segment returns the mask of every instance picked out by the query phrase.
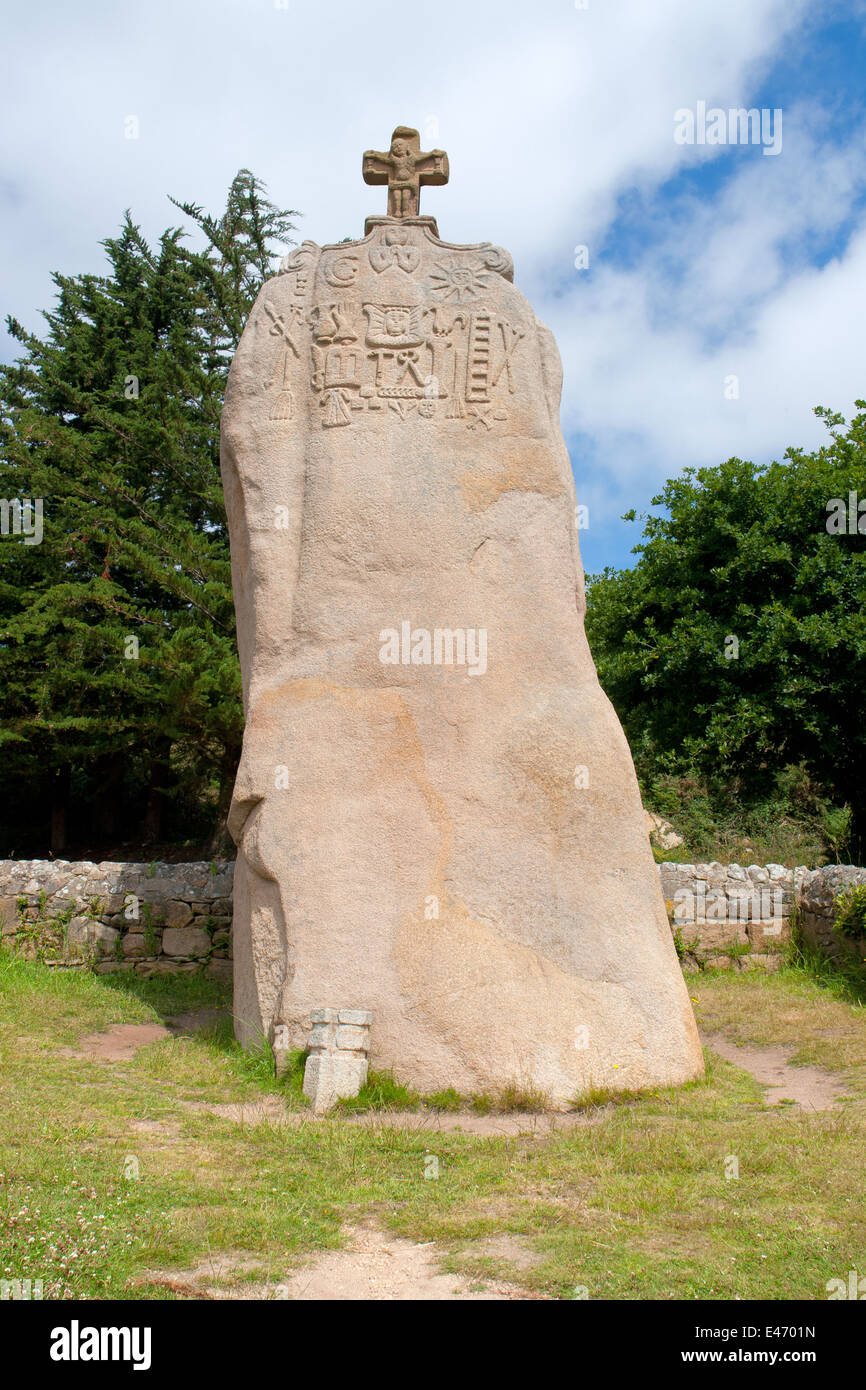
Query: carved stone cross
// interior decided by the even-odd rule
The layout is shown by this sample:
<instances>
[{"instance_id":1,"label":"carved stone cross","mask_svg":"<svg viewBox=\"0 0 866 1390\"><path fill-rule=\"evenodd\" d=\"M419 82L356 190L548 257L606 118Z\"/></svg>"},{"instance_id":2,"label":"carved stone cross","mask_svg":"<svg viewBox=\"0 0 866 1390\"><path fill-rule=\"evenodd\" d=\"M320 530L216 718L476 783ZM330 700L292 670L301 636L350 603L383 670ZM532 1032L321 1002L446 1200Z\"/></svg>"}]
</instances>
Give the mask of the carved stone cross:
<instances>
[{"instance_id":1,"label":"carved stone cross","mask_svg":"<svg viewBox=\"0 0 866 1390\"><path fill-rule=\"evenodd\" d=\"M388 185L388 215L395 218L415 217L419 213L420 185L441 186L448 182L449 164L447 154L440 150L421 153L419 131L406 127L397 127L393 132L389 152L367 150L363 157L363 178L368 185Z\"/></svg>"}]
</instances>

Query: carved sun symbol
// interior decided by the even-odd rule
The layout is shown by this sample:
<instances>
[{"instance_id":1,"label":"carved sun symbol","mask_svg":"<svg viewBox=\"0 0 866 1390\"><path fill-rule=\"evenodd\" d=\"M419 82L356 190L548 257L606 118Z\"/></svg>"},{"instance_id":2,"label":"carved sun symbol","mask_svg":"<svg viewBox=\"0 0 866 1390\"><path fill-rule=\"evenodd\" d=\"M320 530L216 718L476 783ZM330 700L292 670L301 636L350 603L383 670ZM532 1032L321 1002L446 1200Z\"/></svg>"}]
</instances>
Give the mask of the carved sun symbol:
<instances>
[{"instance_id":1,"label":"carved sun symbol","mask_svg":"<svg viewBox=\"0 0 866 1390\"><path fill-rule=\"evenodd\" d=\"M436 262L436 268L430 275L435 293L441 293L443 301L454 299L459 304L478 295L485 287L489 279L489 272L478 262L468 262L456 256Z\"/></svg>"}]
</instances>

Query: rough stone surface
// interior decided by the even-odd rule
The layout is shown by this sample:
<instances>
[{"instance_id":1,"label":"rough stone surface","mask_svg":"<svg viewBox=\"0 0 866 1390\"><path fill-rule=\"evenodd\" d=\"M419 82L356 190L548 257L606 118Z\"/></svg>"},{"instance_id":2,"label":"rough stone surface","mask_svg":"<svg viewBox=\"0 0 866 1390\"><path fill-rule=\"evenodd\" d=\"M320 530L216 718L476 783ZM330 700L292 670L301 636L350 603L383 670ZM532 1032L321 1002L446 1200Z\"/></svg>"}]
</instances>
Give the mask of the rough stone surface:
<instances>
[{"instance_id":1,"label":"rough stone surface","mask_svg":"<svg viewBox=\"0 0 866 1390\"><path fill-rule=\"evenodd\" d=\"M371 1060L420 1090L492 1091L514 1081L534 1085L558 1105L594 1084L617 1089L686 1081L704 1069L691 1007L674 950L629 750L614 711L599 685L584 632L584 593L572 472L559 425L561 366L554 338L513 283L510 256L488 243L464 247L440 240L430 217L371 217L363 240L321 247L307 241L262 288L231 366L222 420L223 469L247 727L229 824L239 849L235 882L235 1013L238 1036L246 1043L285 1025L295 1047L304 1045L310 1010L326 998L373 1009Z\"/></svg>"},{"instance_id":2,"label":"rough stone surface","mask_svg":"<svg viewBox=\"0 0 866 1390\"><path fill-rule=\"evenodd\" d=\"M780 968L783 959L779 953L763 954L754 952L740 960L742 969L755 968L773 971Z\"/></svg>"},{"instance_id":3,"label":"rough stone surface","mask_svg":"<svg viewBox=\"0 0 866 1390\"><path fill-rule=\"evenodd\" d=\"M162 944L162 952L168 956L202 956L207 955L211 947L210 937L203 929L195 927L168 927L163 931Z\"/></svg>"},{"instance_id":4,"label":"rough stone surface","mask_svg":"<svg viewBox=\"0 0 866 1390\"><path fill-rule=\"evenodd\" d=\"M866 958L866 940L840 937L833 929L836 911L834 899L851 888L866 886L866 868L835 865L819 869L803 869L799 871L799 901L802 931L807 940L835 959L840 960L852 957Z\"/></svg>"},{"instance_id":5,"label":"rough stone surface","mask_svg":"<svg viewBox=\"0 0 866 1390\"><path fill-rule=\"evenodd\" d=\"M48 934L58 935L61 915L66 922L68 950L48 957L50 963L88 968L101 953L117 956L119 939L121 960L104 959L95 967L101 974L123 969L181 971L200 969L205 957L166 956L162 952L163 929L150 917L150 930L145 934L147 912L155 905L161 913L183 887L196 895L190 905L195 911L193 922L207 920L221 928L213 932L207 972L214 978L232 978L231 896L225 896L225 883L231 884L233 864L222 864L216 876L208 863L158 866L164 899L147 896L153 877L147 865L122 863L76 864L56 861L0 861L0 915L4 946L14 945L19 932L29 948L41 922ZM692 974L707 966L708 958L729 951L735 969L778 969L783 949L791 935L792 911L797 907L804 936L833 957L866 955L866 943L841 939L833 929L836 896L847 887L866 884L866 869L835 865L813 870L766 864L767 882L756 875L752 889L778 891L775 917L727 917L736 889L745 889L742 875L731 879L728 866L720 864L686 865L667 862L657 866L671 924L681 943L683 973ZM369 1022L369 1011L339 1009L335 1022ZM692 914L709 903L725 903L722 921ZM138 920L124 915L134 883L141 889ZM116 930L119 936L97 930L102 927ZM44 916L38 903L45 893Z\"/></svg>"},{"instance_id":6,"label":"rough stone surface","mask_svg":"<svg viewBox=\"0 0 866 1390\"><path fill-rule=\"evenodd\" d=\"M784 918L779 920L761 921L756 921L748 923L748 938L754 952L761 953L778 952L790 938L790 918Z\"/></svg>"},{"instance_id":7,"label":"rough stone surface","mask_svg":"<svg viewBox=\"0 0 866 1390\"><path fill-rule=\"evenodd\" d=\"M120 931L91 918L75 917L70 920L67 930L67 938L70 945L91 946L106 954L112 950L120 937Z\"/></svg>"},{"instance_id":8,"label":"rough stone surface","mask_svg":"<svg viewBox=\"0 0 866 1390\"><path fill-rule=\"evenodd\" d=\"M123 953L125 957L145 957L148 953L143 933L137 932L128 932L123 936L122 947Z\"/></svg>"},{"instance_id":9,"label":"rough stone surface","mask_svg":"<svg viewBox=\"0 0 866 1390\"><path fill-rule=\"evenodd\" d=\"M692 865L667 862L658 867L669 916L686 953L682 966L687 974L701 968L728 968L717 965L723 953L727 953L728 965L744 969L752 968L751 960L761 969L764 963L771 953L779 953L791 934L791 914L799 871L776 865L742 867L717 863Z\"/></svg>"},{"instance_id":10,"label":"rough stone surface","mask_svg":"<svg viewBox=\"0 0 866 1390\"><path fill-rule=\"evenodd\" d=\"M368 1011L319 1008L310 1011L310 1026L307 1042L309 1053L306 1061L303 1088L315 1113L323 1113L330 1109L339 1098L356 1096L367 1079L372 1012Z\"/></svg>"},{"instance_id":11,"label":"rough stone surface","mask_svg":"<svg viewBox=\"0 0 866 1390\"><path fill-rule=\"evenodd\" d=\"M646 828L651 842L663 850L675 849L684 843L683 839L665 819L657 814L645 811L644 815Z\"/></svg>"},{"instance_id":12,"label":"rough stone surface","mask_svg":"<svg viewBox=\"0 0 866 1390\"><path fill-rule=\"evenodd\" d=\"M94 924L89 917L75 916L69 920L67 928L67 939L73 945L83 945L92 940Z\"/></svg>"},{"instance_id":13,"label":"rough stone surface","mask_svg":"<svg viewBox=\"0 0 866 1390\"><path fill-rule=\"evenodd\" d=\"M304 1093L310 1100L314 1113L321 1114L332 1108L338 1099L357 1095L367 1078L368 1070L367 1058L354 1053L320 1052L310 1053L306 1061L303 1087Z\"/></svg>"},{"instance_id":14,"label":"rough stone surface","mask_svg":"<svg viewBox=\"0 0 866 1390\"><path fill-rule=\"evenodd\" d=\"M0 861L0 918L5 946L17 943L30 954L40 954L51 965L90 967L95 956L115 955L115 961L101 960L100 974L123 968L139 968L143 973L160 960L169 971L188 967L182 957L190 953L200 963L214 951L231 956L231 895L234 865L229 862L148 865L122 862ZM178 954L163 955L164 922L182 933L194 920L215 926L213 941L201 929L191 938L167 936L169 946L175 953L180 942L185 949ZM231 974L231 961L223 960L223 977Z\"/></svg>"},{"instance_id":15,"label":"rough stone surface","mask_svg":"<svg viewBox=\"0 0 866 1390\"><path fill-rule=\"evenodd\" d=\"M174 900L169 900L165 905L164 921L167 928L185 928L193 919L193 910L187 903Z\"/></svg>"}]
</instances>

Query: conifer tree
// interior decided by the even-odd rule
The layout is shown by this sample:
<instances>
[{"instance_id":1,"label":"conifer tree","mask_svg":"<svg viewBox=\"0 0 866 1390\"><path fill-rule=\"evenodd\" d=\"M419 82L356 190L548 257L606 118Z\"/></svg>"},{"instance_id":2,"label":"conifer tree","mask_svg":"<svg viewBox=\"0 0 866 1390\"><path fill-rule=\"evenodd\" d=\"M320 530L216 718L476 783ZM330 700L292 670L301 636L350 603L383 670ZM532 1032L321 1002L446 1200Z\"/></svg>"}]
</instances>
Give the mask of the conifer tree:
<instances>
[{"instance_id":1,"label":"conifer tree","mask_svg":"<svg viewBox=\"0 0 866 1390\"><path fill-rule=\"evenodd\" d=\"M4 690L0 742L7 784L21 789L19 800L0 809L1 853L46 852L64 851L69 835L99 844L120 832L159 839L165 798L179 822L201 836L209 823L218 843L243 733L226 522L219 472L219 419L228 366L256 293L290 238L293 213L275 208L252 173L242 169L232 182L223 216L214 219L192 204L177 203L201 233L202 246L191 247L179 228L169 228L151 248L127 213L118 236L105 241L106 275L53 276L58 295L43 339L8 321L24 353L13 366L0 367L0 498L43 500L42 544L11 534L0 539L0 678Z\"/></svg>"}]
</instances>

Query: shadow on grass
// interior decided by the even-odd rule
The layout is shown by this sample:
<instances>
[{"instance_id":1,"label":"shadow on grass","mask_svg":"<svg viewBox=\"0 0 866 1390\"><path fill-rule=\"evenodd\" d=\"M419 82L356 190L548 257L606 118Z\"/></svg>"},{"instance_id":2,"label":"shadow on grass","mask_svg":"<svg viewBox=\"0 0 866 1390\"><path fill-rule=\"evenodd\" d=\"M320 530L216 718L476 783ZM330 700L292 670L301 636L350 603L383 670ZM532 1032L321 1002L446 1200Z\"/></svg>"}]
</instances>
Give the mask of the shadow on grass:
<instances>
[{"instance_id":1,"label":"shadow on grass","mask_svg":"<svg viewBox=\"0 0 866 1390\"><path fill-rule=\"evenodd\" d=\"M800 929L796 927L786 955L786 964L803 971L817 984L828 991L835 998L843 1002L866 1005L866 964L852 949L849 956L836 960L803 938Z\"/></svg>"},{"instance_id":2,"label":"shadow on grass","mask_svg":"<svg viewBox=\"0 0 866 1390\"><path fill-rule=\"evenodd\" d=\"M107 987L136 998L148 1004L163 1018L204 1009L224 1009L231 1022L232 988L230 982L208 978L202 970L193 972L141 975L131 971L119 971L99 977L102 983Z\"/></svg>"},{"instance_id":3,"label":"shadow on grass","mask_svg":"<svg viewBox=\"0 0 866 1390\"><path fill-rule=\"evenodd\" d=\"M100 984L145 1003L179 1036L184 1036L196 1045L231 1057L242 1078L269 1092L279 1092L292 1101L306 1103L302 1090L305 1053L291 1053L288 1069L278 1079L275 1074L274 1055L269 1040L263 1035L252 1045L242 1046L235 1037L232 1007L232 986L228 981L211 979L201 971L144 976L129 972L116 972L100 977Z\"/></svg>"}]
</instances>

